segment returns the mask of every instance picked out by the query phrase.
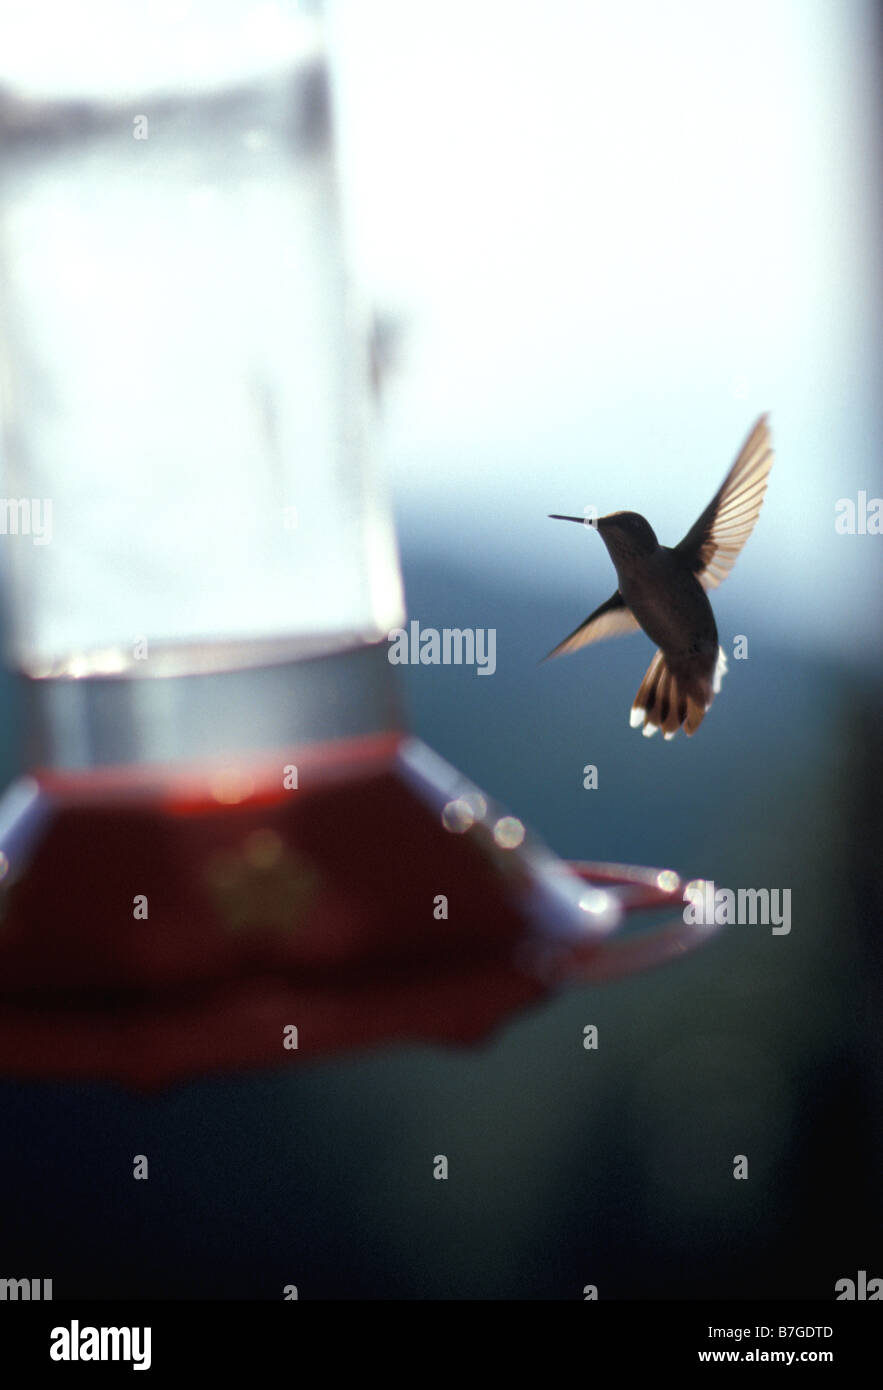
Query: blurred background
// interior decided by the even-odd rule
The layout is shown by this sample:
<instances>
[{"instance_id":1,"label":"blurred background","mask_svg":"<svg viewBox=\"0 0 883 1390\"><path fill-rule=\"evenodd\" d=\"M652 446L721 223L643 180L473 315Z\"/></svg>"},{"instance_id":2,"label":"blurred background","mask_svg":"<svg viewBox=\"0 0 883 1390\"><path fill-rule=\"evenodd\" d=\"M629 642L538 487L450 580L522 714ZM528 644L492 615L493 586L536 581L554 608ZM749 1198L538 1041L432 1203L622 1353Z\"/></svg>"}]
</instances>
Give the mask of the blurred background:
<instances>
[{"instance_id":1,"label":"blurred background","mask_svg":"<svg viewBox=\"0 0 883 1390\"><path fill-rule=\"evenodd\" d=\"M309 1298L579 1298L588 1283L604 1298L832 1298L838 1278L882 1274L880 1180L883 1068L880 1038L881 537L834 531L838 499L881 496L881 24L870 0L605 5L338 0L328 8L338 76L335 94L352 262L361 291L396 325L380 438L394 503L409 616L424 626L497 629L495 677L460 667L402 667L412 730L539 832L561 856L657 865L728 886L791 889L791 934L738 925L683 964L596 990L578 989L508 1025L482 1049L405 1048L284 1071L196 1081L147 1098L107 1085L0 1083L1 1272L54 1278L56 1297L279 1298L288 1282ZM646 741L628 727L628 710L653 649L640 634L542 666L539 659L614 589L613 569L597 535L546 520L549 511L637 509L673 545L710 499L757 414L769 410L777 459L756 532L713 602L723 645L748 637L697 737ZM0 722L3 784L19 767L10 681ZM132 1184L133 1154L150 1156L150 1181ZM432 1180L433 1155L450 1159L449 1181ZM734 1155L748 1156L749 1181L733 1181ZM598 1025L599 1050L583 1050L585 1025ZM598 790L583 789L584 765L598 766Z\"/></svg>"}]
</instances>

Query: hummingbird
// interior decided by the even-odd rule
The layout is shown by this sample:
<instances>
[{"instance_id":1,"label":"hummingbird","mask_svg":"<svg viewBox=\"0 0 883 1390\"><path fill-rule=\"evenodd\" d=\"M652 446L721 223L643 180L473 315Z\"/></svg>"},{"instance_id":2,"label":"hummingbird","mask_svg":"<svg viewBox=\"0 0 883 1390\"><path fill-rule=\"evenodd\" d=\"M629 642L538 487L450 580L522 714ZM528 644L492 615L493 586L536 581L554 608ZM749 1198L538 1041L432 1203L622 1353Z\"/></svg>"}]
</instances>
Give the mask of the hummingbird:
<instances>
[{"instance_id":1,"label":"hummingbird","mask_svg":"<svg viewBox=\"0 0 883 1390\"><path fill-rule=\"evenodd\" d=\"M716 588L729 574L759 515L773 460L767 415L762 415L753 427L720 488L684 538L675 547L661 545L648 521L638 513L623 510L595 520L551 513L551 519L571 520L598 530L617 572L618 586L614 593L548 654L550 658L606 638L642 629L658 646L633 703L629 722L648 738L661 729L668 740L683 726L689 736L696 732L719 689L727 665L706 591Z\"/></svg>"}]
</instances>

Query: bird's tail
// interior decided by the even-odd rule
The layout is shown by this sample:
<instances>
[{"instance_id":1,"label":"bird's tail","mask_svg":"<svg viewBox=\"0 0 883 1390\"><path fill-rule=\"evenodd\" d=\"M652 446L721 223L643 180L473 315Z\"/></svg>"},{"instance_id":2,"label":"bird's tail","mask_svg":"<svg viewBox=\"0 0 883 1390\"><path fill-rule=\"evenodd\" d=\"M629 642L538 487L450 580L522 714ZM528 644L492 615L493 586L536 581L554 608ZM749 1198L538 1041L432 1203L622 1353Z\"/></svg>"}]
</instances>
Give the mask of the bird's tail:
<instances>
[{"instance_id":1,"label":"bird's tail","mask_svg":"<svg viewBox=\"0 0 883 1390\"><path fill-rule=\"evenodd\" d=\"M717 663L711 679L696 678L671 669L662 651L657 650L644 677L631 709L630 722L633 728L643 726L643 735L648 738L661 729L666 739L671 739L682 725L689 737L697 730L720 687L721 680L727 669L726 658L723 649L719 647Z\"/></svg>"}]
</instances>

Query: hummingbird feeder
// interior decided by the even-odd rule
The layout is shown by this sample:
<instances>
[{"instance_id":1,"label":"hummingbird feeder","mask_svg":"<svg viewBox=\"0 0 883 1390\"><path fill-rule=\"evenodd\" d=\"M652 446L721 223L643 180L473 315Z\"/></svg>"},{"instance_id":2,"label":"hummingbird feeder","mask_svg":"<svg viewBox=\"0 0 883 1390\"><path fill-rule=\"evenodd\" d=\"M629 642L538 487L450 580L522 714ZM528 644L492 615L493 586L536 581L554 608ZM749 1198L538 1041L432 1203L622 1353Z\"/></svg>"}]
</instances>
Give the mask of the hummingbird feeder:
<instances>
[{"instance_id":1,"label":"hummingbird feeder","mask_svg":"<svg viewBox=\"0 0 883 1390\"><path fill-rule=\"evenodd\" d=\"M6 662L22 689L21 771L0 802L0 1072L15 1077L106 1078L145 1089L209 1071L286 1065L340 1051L418 1041L472 1043L569 980L599 982L666 962L704 942L715 928L684 923L682 882L670 871L562 862L524 827L406 731L387 636L405 617L394 530L372 451L371 333L347 282L325 34L315 4L194 3L177 15L173 44L159 24L144 45L122 42L128 15L95 0L70 9L36 0L0 61L0 361ZM635 933L635 914L672 907L670 924Z\"/></svg>"}]
</instances>

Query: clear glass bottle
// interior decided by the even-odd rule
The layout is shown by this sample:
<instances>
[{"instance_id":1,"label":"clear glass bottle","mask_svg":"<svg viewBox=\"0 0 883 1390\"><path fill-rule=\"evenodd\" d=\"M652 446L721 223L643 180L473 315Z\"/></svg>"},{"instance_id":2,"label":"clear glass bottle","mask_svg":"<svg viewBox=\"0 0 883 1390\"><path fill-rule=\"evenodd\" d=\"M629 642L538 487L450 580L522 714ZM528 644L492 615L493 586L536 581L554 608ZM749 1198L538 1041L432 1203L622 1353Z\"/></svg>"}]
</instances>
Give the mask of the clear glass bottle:
<instances>
[{"instance_id":1,"label":"clear glass bottle","mask_svg":"<svg viewBox=\"0 0 883 1390\"><path fill-rule=\"evenodd\" d=\"M7 661L26 678L30 766L87 767L102 763L167 760L342 736L392 727L398 718L384 636L402 621L401 585L391 516L373 465L368 325L347 278L329 96L329 65L320 12L314 4L203 0L141 12L99 0L73 7L38 0L17 12L0 47L0 561L8 631Z\"/></svg>"}]
</instances>

